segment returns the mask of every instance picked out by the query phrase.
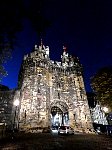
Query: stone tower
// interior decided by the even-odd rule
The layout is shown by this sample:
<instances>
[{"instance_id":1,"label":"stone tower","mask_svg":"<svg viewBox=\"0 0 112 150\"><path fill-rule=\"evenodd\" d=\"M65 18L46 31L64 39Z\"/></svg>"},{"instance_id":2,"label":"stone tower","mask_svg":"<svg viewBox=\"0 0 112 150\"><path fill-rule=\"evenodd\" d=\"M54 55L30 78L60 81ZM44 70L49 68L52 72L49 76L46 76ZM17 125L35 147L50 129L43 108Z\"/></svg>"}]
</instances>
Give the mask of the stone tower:
<instances>
[{"instance_id":1,"label":"stone tower","mask_svg":"<svg viewBox=\"0 0 112 150\"><path fill-rule=\"evenodd\" d=\"M19 125L21 129L33 128L38 127L49 127L55 125L55 126L66 125L70 126L78 130L92 129L92 125L89 107L88 104L82 74L82 67L78 59L78 58L70 56L64 49L64 51L61 57L62 61L60 62L55 62L49 58L49 47L41 44L38 48L36 44L34 50L34 51L28 55L25 55L21 68L19 76L18 89L19 87L20 95L19 99L20 103L19 120Z\"/></svg>"}]
</instances>

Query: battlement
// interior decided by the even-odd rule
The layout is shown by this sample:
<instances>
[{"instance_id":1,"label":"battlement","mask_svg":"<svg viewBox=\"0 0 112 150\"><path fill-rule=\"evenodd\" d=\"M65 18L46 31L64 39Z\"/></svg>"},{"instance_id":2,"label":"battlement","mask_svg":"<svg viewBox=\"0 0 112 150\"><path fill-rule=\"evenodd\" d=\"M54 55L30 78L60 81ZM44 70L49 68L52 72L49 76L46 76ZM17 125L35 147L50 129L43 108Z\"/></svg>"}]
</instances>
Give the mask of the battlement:
<instances>
[{"instance_id":1,"label":"battlement","mask_svg":"<svg viewBox=\"0 0 112 150\"><path fill-rule=\"evenodd\" d=\"M49 57L49 47L45 47L41 41L41 46L37 47L35 44L34 51L29 54L30 55L25 55L21 69L20 76L19 87L21 92L20 101L21 101L20 106L19 116L20 118L19 127L27 131L27 129L36 129L39 127L43 128L47 128L53 125L57 126L63 125L67 125L73 127L74 129L81 130L81 129L86 130L87 128L92 129L92 125L91 120L90 113L87 101L84 85L82 74L82 66L79 61L78 57L73 57L67 53L65 47L63 48L64 52L62 53L60 62L51 60ZM14 97L15 99L18 97Z\"/></svg>"},{"instance_id":2,"label":"battlement","mask_svg":"<svg viewBox=\"0 0 112 150\"><path fill-rule=\"evenodd\" d=\"M28 65L28 67L32 66L33 63L33 66L45 68L47 67L48 69L62 72L64 71L71 72L71 71L80 72L81 74L82 70L82 66L79 61L78 57L73 57L70 55L69 55L65 50L61 56L61 62L51 60L49 57L49 47L47 46L42 45L38 47L37 48L37 44L36 46L35 44L34 51L29 54L25 55L24 58L24 62L26 63L23 63Z\"/></svg>"}]
</instances>

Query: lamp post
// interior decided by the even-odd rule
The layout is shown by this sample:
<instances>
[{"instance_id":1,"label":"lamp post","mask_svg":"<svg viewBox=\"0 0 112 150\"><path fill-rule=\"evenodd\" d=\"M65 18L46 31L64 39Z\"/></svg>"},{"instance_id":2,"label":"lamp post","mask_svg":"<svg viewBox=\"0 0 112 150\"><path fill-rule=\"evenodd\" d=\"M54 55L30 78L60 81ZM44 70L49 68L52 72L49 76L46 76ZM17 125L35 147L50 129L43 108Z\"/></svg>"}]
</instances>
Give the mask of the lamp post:
<instances>
[{"instance_id":1,"label":"lamp post","mask_svg":"<svg viewBox=\"0 0 112 150\"><path fill-rule=\"evenodd\" d=\"M15 109L14 114L14 118L13 131L15 129L15 125L16 125L16 129L18 129L19 124L18 126L18 113L17 115L18 111L19 101L20 100L16 99L13 104L15 106L14 111Z\"/></svg>"},{"instance_id":2,"label":"lamp post","mask_svg":"<svg viewBox=\"0 0 112 150\"><path fill-rule=\"evenodd\" d=\"M109 108L108 107L104 107L102 108L105 114L106 120L109 125L108 115L109 113Z\"/></svg>"}]
</instances>

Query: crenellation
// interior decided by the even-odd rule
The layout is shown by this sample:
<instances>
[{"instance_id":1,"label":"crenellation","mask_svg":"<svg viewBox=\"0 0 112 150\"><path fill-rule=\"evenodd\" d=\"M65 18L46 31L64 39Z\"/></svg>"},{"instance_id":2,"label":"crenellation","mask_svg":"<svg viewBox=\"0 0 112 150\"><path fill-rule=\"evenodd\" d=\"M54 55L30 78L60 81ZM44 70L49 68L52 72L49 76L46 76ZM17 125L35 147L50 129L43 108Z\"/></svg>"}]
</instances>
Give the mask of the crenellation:
<instances>
[{"instance_id":1,"label":"crenellation","mask_svg":"<svg viewBox=\"0 0 112 150\"><path fill-rule=\"evenodd\" d=\"M92 129L92 125L91 120L90 113L87 101L87 98L84 85L82 74L82 66L79 61L80 60L76 57L74 58L70 55L64 51L61 57L62 58L62 62L61 62L50 60L49 55L49 47L47 46L42 45L38 47L35 44L35 50L29 55L25 55L22 67L24 71L23 72L19 79L20 81L21 79L21 95L20 100L21 104L20 109L20 127L23 129L31 128L39 126L42 127L48 127L54 125L62 125L64 122L64 125L68 125L72 126L75 130L82 130L83 128L85 131L87 126L90 129ZM64 118L63 115L67 117ZM58 110L56 113L56 109Z\"/></svg>"}]
</instances>

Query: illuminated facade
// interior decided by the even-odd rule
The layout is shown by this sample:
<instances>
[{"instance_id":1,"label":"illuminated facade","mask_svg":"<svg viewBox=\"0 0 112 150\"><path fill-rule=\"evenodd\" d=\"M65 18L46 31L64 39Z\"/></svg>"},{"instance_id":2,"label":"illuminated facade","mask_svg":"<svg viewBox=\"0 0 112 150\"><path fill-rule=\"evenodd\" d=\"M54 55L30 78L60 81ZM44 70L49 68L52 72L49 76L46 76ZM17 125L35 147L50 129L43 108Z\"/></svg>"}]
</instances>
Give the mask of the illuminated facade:
<instances>
[{"instance_id":1,"label":"illuminated facade","mask_svg":"<svg viewBox=\"0 0 112 150\"><path fill-rule=\"evenodd\" d=\"M78 59L79 58L74 58L70 55L64 50L64 51L61 57L61 62L55 62L49 58L49 47L42 45L38 47L35 45L34 51L28 55L25 55L21 68L19 76L18 89L18 96L13 99L18 98L20 102L19 121L19 128L26 130L27 128L40 127L44 128L45 127L65 125L68 125L78 130L84 130L86 131L93 128L92 125L89 107L88 104L82 74L82 67Z\"/></svg>"},{"instance_id":2,"label":"illuminated facade","mask_svg":"<svg viewBox=\"0 0 112 150\"><path fill-rule=\"evenodd\" d=\"M11 116L12 112L12 105L15 92L15 90L9 90L9 88L5 86L0 84L0 123L4 123L6 125L11 125L12 124L12 120Z\"/></svg>"},{"instance_id":3,"label":"illuminated facade","mask_svg":"<svg viewBox=\"0 0 112 150\"><path fill-rule=\"evenodd\" d=\"M91 112L92 122L97 124L108 125L107 117L106 117L105 113L102 108L98 103L95 107L96 108L90 109Z\"/></svg>"}]
</instances>

